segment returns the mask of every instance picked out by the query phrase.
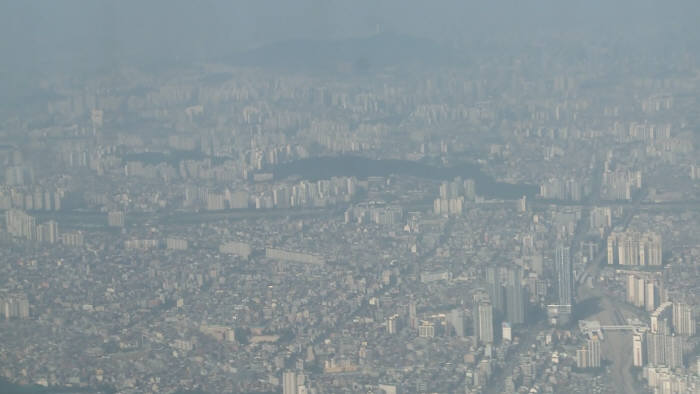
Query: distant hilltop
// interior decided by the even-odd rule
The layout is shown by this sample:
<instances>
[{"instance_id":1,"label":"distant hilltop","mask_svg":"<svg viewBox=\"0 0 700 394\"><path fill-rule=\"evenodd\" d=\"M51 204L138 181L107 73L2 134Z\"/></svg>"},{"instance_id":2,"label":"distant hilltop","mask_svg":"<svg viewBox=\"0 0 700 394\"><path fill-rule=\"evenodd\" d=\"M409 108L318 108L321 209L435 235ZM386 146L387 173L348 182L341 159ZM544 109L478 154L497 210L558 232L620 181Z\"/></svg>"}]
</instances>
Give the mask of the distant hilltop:
<instances>
[{"instance_id":1,"label":"distant hilltop","mask_svg":"<svg viewBox=\"0 0 700 394\"><path fill-rule=\"evenodd\" d=\"M352 38L336 40L306 39L289 40L266 45L231 56L229 62L235 65L305 70L347 71L361 73L384 67L401 64L438 64L456 60L451 51L430 40L388 33L383 33L363 38Z\"/></svg>"}]
</instances>

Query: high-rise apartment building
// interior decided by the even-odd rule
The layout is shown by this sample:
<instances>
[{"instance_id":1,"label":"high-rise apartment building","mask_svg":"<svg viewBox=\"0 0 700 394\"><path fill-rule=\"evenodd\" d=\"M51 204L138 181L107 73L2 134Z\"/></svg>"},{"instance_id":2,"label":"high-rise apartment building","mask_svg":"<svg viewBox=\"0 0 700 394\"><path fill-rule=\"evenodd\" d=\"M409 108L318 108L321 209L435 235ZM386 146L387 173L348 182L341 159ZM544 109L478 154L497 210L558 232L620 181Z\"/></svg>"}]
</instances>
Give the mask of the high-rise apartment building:
<instances>
[{"instance_id":1,"label":"high-rise apartment building","mask_svg":"<svg viewBox=\"0 0 700 394\"><path fill-rule=\"evenodd\" d=\"M647 361L649 365L656 366L666 366L670 368L674 368L681 367L683 363L683 342L681 337L673 335L649 333L646 336L646 341Z\"/></svg>"},{"instance_id":2,"label":"high-rise apartment building","mask_svg":"<svg viewBox=\"0 0 700 394\"><path fill-rule=\"evenodd\" d=\"M582 348L577 350L576 355L576 362L578 368L599 368L601 365L601 347L600 339L595 334L592 338L588 339L586 344Z\"/></svg>"},{"instance_id":3,"label":"high-rise apartment building","mask_svg":"<svg viewBox=\"0 0 700 394\"><path fill-rule=\"evenodd\" d=\"M646 353L644 333L638 333L633 335L632 339L633 343L632 351L633 365L635 367L643 367L645 363L645 357Z\"/></svg>"},{"instance_id":4,"label":"high-rise apartment building","mask_svg":"<svg viewBox=\"0 0 700 394\"><path fill-rule=\"evenodd\" d=\"M36 226L36 240L39 242L44 242L53 244L59 242L58 223L55 221L51 220Z\"/></svg>"},{"instance_id":5,"label":"high-rise apartment building","mask_svg":"<svg viewBox=\"0 0 700 394\"><path fill-rule=\"evenodd\" d=\"M627 302L638 307L643 308L649 312L654 311L659 304L661 297L660 290L658 284L658 280L652 276L639 273L631 273L627 275L626 288L626 298Z\"/></svg>"},{"instance_id":6,"label":"high-rise apartment building","mask_svg":"<svg viewBox=\"0 0 700 394\"><path fill-rule=\"evenodd\" d=\"M658 266L662 265L662 241L660 235L652 232L641 233L632 231L622 233L618 232L614 232L609 235L607 241L607 261L610 265L614 264L636 266Z\"/></svg>"},{"instance_id":7,"label":"high-rise apartment building","mask_svg":"<svg viewBox=\"0 0 700 394\"><path fill-rule=\"evenodd\" d=\"M29 302L27 298L23 295L13 296L2 299L0 299L0 315L4 317L7 320L13 318L27 319L29 316Z\"/></svg>"},{"instance_id":8,"label":"high-rise apartment building","mask_svg":"<svg viewBox=\"0 0 700 394\"><path fill-rule=\"evenodd\" d=\"M292 371L285 371L283 374L283 394L297 394L297 377L296 372Z\"/></svg>"},{"instance_id":9,"label":"high-rise apartment building","mask_svg":"<svg viewBox=\"0 0 700 394\"><path fill-rule=\"evenodd\" d=\"M110 211L112 212L108 212L108 226L113 227L124 227L125 223L125 216L124 212L120 211Z\"/></svg>"},{"instance_id":10,"label":"high-rise apartment building","mask_svg":"<svg viewBox=\"0 0 700 394\"><path fill-rule=\"evenodd\" d=\"M673 330L677 335L686 336L693 336L696 332L696 321L693 315L693 309L691 305L681 302L673 303L672 314Z\"/></svg>"},{"instance_id":11,"label":"high-rise apartment building","mask_svg":"<svg viewBox=\"0 0 700 394\"><path fill-rule=\"evenodd\" d=\"M599 368L601 365L601 341L597 335L593 335L592 338L587 341L587 347L589 354L589 368Z\"/></svg>"},{"instance_id":12,"label":"high-rise apartment building","mask_svg":"<svg viewBox=\"0 0 700 394\"><path fill-rule=\"evenodd\" d=\"M658 307L654 311L650 316L650 327L651 333L658 334L670 334L672 325L672 309L673 304L670 302L665 302Z\"/></svg>"},{"instance_id":13,"label":"high-rise apartment building","mask_svg":"<svg viewBox=\"0 0 700 394\"><path fill-rule=\"evenodd\" d=\"M12 209L5 212L7 232L13 236L30 240L36 240L36 219L23 211Z\"/></svg>"}]
</instances>

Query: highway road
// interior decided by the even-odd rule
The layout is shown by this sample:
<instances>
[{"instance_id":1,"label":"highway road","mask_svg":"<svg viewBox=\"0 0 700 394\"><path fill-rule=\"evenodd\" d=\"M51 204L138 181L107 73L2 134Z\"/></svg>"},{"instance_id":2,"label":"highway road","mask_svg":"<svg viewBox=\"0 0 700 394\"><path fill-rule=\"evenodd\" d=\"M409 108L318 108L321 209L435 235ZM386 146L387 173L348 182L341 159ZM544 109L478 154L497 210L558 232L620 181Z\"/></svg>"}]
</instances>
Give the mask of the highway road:
<instances>
[{"instance_id":1,"label":"highway road","mask_svg":"<svg viewBox=\"0 0 700 394\"><path fill-rule=\"evenodd\" d=\"M587 285L584 280L577 281L577 295L576 302L581 303L592 298L598 298L600 310L592 316L585 317L588 320L598 320L603 325L627 325L627 318L636 317L633 310L625 305L622 301L610 297L602 288L598 287L598 281L602 267L607 263L607 252L606 248L601 248L596 257L590 261L579 278L590 277L592 286ZM603 357L612 363L609 371L615 387L623 394L635 394L639 392L635 387L635 380L631 373L632 361L632 346L631 331L605 331L604 336ZM634 215L640 210L641 202L639 197L626 206L623 217L616 224L618 228L626 229ZM585 216L581 219L582 233L587 230L588 220ZM607 239L610 229L604 235L603 239Z\"/></svg>"},{"instance_id":2,"label":"highway road","mask_svg":"<svg viewBox=\"0 0 700 394\"><path fill-rule=\"evenodd\" d=\"M632 364L632 340L630 331L609 331L604 332L603 352L602 357L612 363L609 372L616 388L623 394L634 394L638 392L635 388L634 379L630 371ZM618 301L613 299L595 287L579 286L578 293L579 302L598 297L600 310L592 316L588 316L586 320L598 320L603 325L627 325L627 317L634 317Z\"/></svg>"},{"instance_id":3,"label":"highway road","mask_svg":"<svg viewBox=\"0 0 700 394\"><path fill-rule=\"evenodd\" d=\"M603 325L627 325L627 317L634 317L629 308L624 308L621 302L607 295L604 290L597 286L600 275L600 271L607 262L607 248L601 248L595 258L588 262L583 273L579 274L579 279L576 283L576 302L580 304L591 299L598 299L599 310L591 316L587 316L586 320L598 320ZM631 374L630 369L632 365L632 340L630 331L604 331L603 357L612 363L609 371L615 386L622 394L636 394L634 378ZM584 210L571 245L573 251L586 236L589 226L589 213L591 207L598 205L602 178L602 172L599 164L593 170L596 175L594 179L592 193L584 205ZM635 213L639 212L641 204L641 196L637 196L633 201L625 203L624 215L616 225L622 228L626 229ZM582 279L590 276L592 287ZM604 235L603 240L609 235L609 228Z\"/></svg>"}]
</instances>

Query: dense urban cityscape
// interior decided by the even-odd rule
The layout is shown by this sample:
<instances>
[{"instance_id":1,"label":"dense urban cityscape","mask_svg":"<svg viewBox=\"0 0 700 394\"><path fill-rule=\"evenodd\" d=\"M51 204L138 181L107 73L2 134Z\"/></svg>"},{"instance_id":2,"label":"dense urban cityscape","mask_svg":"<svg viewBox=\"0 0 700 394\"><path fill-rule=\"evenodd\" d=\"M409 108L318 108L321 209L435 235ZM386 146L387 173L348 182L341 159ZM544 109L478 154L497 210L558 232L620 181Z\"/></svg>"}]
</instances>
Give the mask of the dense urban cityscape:
<instances>
[{"instance_id":1,"label":"dense urban cityscape","mask_svg":"<svg viewBox=\"0 0 700 394\"><path fill-rule=\"evenodd\" d=\"M617 393L700 394L700 338L697 334L700 292L700 53L676 50L662 53L615 52L612 44L580 42L572 49L534 44L513 49L435 46L434 57L468 50L468 56L432 62L415 55L393 65L366 48L419 48L430 44L408 36L382 32L361 38L333 41L337 52L317 42L289 42L248 51L249 64L206 62L154 71L122 64L84 78L54 73L37 82L41 93L26 98L21 106L3 108L0 126L0 379L9 387L104 393ZM324 61L284 68L286 46L291 51L314 52Z\"/></svg>"}]
</instances>

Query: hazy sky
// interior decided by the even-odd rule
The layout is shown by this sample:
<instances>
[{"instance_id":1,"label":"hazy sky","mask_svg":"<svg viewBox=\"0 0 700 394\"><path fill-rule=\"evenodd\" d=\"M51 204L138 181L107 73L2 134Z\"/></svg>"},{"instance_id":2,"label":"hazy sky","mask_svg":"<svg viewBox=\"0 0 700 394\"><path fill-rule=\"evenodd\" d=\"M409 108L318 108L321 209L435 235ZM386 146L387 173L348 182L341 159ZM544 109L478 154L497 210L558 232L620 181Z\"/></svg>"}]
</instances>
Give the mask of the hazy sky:
<instances>
[{"instance_id":1,"label":"hazy sky","mask_svg":"<svg viewBox=\"0 0 700 394\"><path fill-rule=\"evenodd\" d=\"M699 36L700 0L579 0L329 0L269 0L191 1L169 0L138 1L74 0L45 1L5 0L0 3L0 45L6 69L54 66L76 67L82 64L109 63L119 59L126 62L136 59L141 61L211 59L242 49L280 40L296 38L337 38L370 35L378 29L450 42L474 41L486 37L516 37L523 40L532 39L545 32L550 35L574 33L616 39L684 41L696 45Z\"/></svg>"}]
</instances>

